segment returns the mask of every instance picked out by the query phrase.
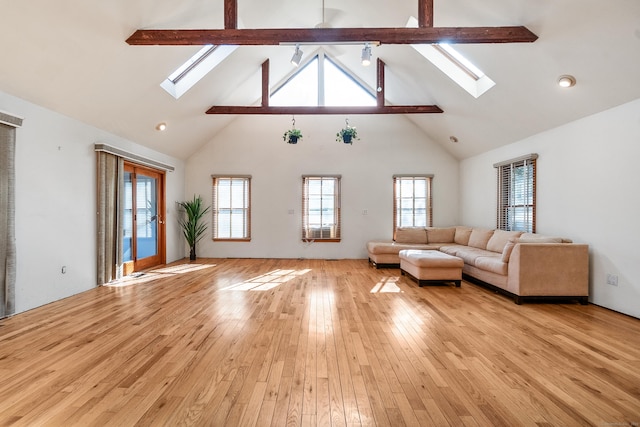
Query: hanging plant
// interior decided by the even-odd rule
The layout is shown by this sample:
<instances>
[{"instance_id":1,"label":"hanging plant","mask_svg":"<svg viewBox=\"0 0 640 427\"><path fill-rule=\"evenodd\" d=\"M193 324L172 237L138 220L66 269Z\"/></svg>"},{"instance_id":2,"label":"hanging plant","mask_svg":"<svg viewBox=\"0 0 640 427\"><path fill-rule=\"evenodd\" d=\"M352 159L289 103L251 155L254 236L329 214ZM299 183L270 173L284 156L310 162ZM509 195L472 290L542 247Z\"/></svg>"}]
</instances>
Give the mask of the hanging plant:
<instances>
[{"instance_id":1,"label":"hanging plant","mask_svg":"<svg viewBox=\"0 0 640 427\"><path fill-rule=\"evenodd\" d=\"M290 144L296 144L300 138L301 140L302 138L302 134L300 130L298 129L293 128L293 129L288 130L284 133L283 138L283 140Z\"/></svg>"},{"instance_id":2,"label":"hanging plant","mask_svg":"<svg viewBox=\"0 0 640 427\"><path fill-rule=\"evenodd\" d=\"M353 140L359 139L358 137L356 128L349 125L348 119L345 119L346 127L340 130L336 135L336 141L340 142L344 142L346 144L352 144Z\"/></svg>"},{"instance_id":3,"label":"hanging plant","mask_svg":"<svg viewBox=\"0 0 640 427\"><path fill-rule=\"evenodd\" d=\"M288 143L291 144L297 144L298 140L303 138L302 133L299 129L295 129L295 117L292 117L292 129L286 131L283 136L283 140Z\"/></svg>"}]
</instances>

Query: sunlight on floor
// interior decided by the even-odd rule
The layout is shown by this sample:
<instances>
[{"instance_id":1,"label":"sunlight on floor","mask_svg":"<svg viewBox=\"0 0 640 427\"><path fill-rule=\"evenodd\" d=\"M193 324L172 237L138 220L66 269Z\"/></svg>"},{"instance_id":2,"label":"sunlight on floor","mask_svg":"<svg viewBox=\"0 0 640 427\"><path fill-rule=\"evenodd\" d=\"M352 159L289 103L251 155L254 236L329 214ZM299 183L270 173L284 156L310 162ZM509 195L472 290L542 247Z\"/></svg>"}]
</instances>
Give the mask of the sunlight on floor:
<instances>
[{"instance_id":1,"label":"sunlight on floor","mask_svg":"<svg viewBox=\"0 0 640 427\"><path fill-rule=\"evenodd\" d=\"M172 266L151 270L143 273L135 273L104 285L110 287L124 287L144 283L161 278L174 276L180 274L184 274L209 268L215 267L217 264L182 264L178 265Z\"/></svg>"},{"instance_id":2,"label":"sunlight on floor","mask_svg":"<svg viewBox=\"0 0 640 427\"><path fill-rule=\"evenodd\" d=\"M293 279L308 273L312 269L296 270L282 270L278 269L265 274L222 289L223 290L257 291L265 291L272 289Z\"/></svg>"},{"instance_id":3,"label":"sunlight on floor","mask_svg":"<svg viewBox=\"0 0 640 427\"><path fill-rule=\"evenodd\" d=\"M370 293L398 293L402 292L400 288L396 284L400 278L397 277L384 277L371 289Z\"/></svg>"}]
</instances>

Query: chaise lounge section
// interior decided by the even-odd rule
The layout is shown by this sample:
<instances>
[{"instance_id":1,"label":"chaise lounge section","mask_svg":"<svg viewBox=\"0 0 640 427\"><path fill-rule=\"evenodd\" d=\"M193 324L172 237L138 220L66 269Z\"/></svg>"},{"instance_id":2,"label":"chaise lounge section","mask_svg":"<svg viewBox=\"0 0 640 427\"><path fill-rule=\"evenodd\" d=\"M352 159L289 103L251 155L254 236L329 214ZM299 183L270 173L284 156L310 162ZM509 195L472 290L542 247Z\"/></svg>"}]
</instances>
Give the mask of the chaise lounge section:
<instances>
[{"instance_id":1,"label":"chaise lounge section","mask_svg":"<svg viewBox=\"0 0 640 427\"><path fill-rule=\"evenodd\" d=\"M395 241L371 241L367 243L369 261L378 268L398 268L400 264L399 252L404 249L423 250L436 250L462 259L464 263L462 272L468 280L485 285L513 297L517 304L530 300L561 299L576 299L582 304L588 304L588 294L589 264L588 245L572 243L570 239L513 231L507 231L457 226L450 227L406 228L397 230Z\"/></svg>"}]
</instances>

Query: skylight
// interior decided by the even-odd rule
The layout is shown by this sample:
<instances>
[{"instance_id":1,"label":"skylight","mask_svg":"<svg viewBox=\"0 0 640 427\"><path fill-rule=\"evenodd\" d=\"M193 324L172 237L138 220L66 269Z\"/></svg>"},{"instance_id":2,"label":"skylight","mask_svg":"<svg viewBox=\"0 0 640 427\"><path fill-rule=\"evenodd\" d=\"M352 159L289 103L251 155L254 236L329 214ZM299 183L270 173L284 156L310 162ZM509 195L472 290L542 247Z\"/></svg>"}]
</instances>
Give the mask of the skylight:
<instances>
[{"instance_id":1,"label":"skylight","mask_svg":"<svg viewBox=\"0 0 640 427\"><path fill-rule=\"evenodd\" d=\"M480 96L496 84L481 70L450 45L445 43L430 45L411 45L414 49L436 66L450 78L469 93L476 98ZM416 18L410 17L407 23L406 27L418 27L418 22Z\"/></svg>"},{"instance_id":2,"label":"skylight","mask_svg":"<svg viewBox=\"0 0 640 427\"><path fill-rule=\"evenodd\" d=\"M209 72L223 61L236 50L239 46L217 45L206 45L173 72L161 83L161 87L175 98L178 99L199 81Z\"/></svg>"},{"instance_id":3,"label":"skylight","mask_svg":"<svg viewBox=\"0 0 640 427\"><path fill-rule=\"evenodd\" d=\"M281 106L376 106L376 99L372 90L368 88L354 76L328 57L321 51L300 67L273 90L270 99L270 105Z\"/></svg>"}]
</instances>

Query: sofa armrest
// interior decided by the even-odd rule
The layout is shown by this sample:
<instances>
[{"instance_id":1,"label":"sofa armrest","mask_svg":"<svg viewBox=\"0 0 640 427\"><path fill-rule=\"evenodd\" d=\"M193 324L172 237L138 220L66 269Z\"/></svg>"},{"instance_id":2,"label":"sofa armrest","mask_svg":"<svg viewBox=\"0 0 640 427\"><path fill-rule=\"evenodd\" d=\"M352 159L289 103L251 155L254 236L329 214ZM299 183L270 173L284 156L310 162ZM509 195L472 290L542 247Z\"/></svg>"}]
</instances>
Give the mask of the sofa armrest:
<instances>
[{"instance_id":1,"label":"sofa armrest","mask_svg":"<svg viewBox=\"0 0 640 427\"><path fill-rule=\"evenodd\" d=\"M509 260L508 271L508 291L519 296L589 296L589 264L588 245L584 244L552 243L517 243L514 248Z\"/></svg>"}]
</instances>

